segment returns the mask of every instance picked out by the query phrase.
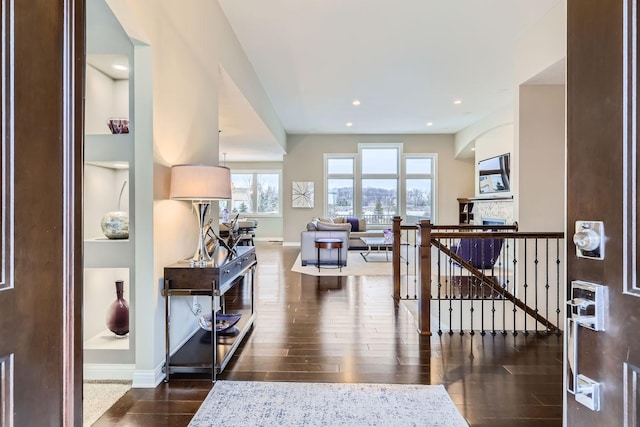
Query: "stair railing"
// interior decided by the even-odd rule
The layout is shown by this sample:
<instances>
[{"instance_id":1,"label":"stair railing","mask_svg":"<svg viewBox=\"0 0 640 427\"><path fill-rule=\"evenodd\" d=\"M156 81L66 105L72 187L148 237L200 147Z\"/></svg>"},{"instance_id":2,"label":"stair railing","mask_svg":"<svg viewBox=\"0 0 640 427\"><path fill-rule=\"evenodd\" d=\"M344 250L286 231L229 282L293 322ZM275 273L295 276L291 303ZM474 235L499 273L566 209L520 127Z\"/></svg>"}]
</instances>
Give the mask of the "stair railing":
<instances>
[{"instance_id":1,"label":"stair railing","mask_svg":"<svg viewBox=\"0 0 640 427\"><path fill-rule=\"evenodd\" d=\"M415 225L402 225L400 217L395 217L393 223L394 242L393 249L393 267L394 299L414 301L416 305L417 329L420 334L431 335L432 322L436 323L436 329L439 334L469 331L472 335L478 330L483 336L487 331L493 334L511 332L561 333L559 327L564 307L561 297L565 279L561 273L564 265L564 232L518 232L518 225L459 225L451 226L433 225L427 220ZM466 238L467 249L465 254L461 244Z\"/></svg>"}]
</instances>

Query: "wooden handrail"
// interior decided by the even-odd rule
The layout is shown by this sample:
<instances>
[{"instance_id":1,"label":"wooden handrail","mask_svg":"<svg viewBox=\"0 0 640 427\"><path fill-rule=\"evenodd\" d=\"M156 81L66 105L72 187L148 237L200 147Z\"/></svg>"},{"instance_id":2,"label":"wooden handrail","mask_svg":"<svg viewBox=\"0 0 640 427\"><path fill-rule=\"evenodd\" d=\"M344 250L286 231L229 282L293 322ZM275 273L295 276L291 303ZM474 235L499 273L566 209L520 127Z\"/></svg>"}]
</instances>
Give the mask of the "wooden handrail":
<instances>
[{"instance_id":1,"label":"wooden handrail","mask_svg":"<svg viewBox=\"0 0 640 427\"><path fill-rule=\"evenodd\" d=\"M495 230L509 230L518 231L518 223L514 221L514 224L508 225L509 224L497 225L480 225L468 224L446 225L432 225L432 230L453 230L457 229L464 230L488 230L486 231Z\"/></svg>"},{"instance_id":2,"label":"wooden handrail","mask_svg":"<svg viewBox=\"0 0 640 427\"><path fill-rule=\"evenodd\" d=\"M466 238L478 238L479 236L482 238L515 238L519 239L532 238L537 238L541 239L550 238L564 238L564 232L496 232L488 231L483 233L473 232L432 232L431 235L434 238L444 239L451 238L449 239Z\"/></svg>"}]
</instances>

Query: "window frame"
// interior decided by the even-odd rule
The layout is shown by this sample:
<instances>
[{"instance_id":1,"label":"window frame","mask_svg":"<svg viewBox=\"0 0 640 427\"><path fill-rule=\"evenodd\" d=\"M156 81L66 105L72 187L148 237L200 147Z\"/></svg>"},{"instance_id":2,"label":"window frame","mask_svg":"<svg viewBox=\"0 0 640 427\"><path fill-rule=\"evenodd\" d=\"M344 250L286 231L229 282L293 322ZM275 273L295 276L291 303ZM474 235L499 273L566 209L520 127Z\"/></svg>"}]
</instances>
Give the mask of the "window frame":
<instances>
[{"instance_id":1,"label":"window frame","mask_svg":"<svg viewBox=\"0 0 640 427\"><path fill-rule=\"evenodd\" d=\"M431 179L431 208L430 206L431 215L430 220L432 224L437 224L437 218L438 196L437 194L438 166L438 153L408 153L403 155L402 166L403 196L406 196L406 191L407 187L406 183L408 179ZM407 171L407 159L426 159L431 159L431 173L426 173L422 174L414 173L409 174ZM403 218L407 218L406 201L403 205Z\"/></svg>"},{"instance_id":2,"label":"window frame","mask_svg":"<svg viewBox=\"0 0 640 427\"><path fill-rule=\"evenodd\" d=\"M358 143L358 152L359 176L357 180L358 184L358 210L355 212L359 212L358 217L365 217L364 212L363 199L364 195L363 190L363 182L366 180L395 180L396 202L396 210L390 216L402 215L403 209L403 201L401 177L402 173L403 143ZM364 156L363 154L365 150L396 150L396 156L395 173L364 173ZM389 223L377 224L375 225L389 225L393 222L389 221Z\"/></svg>"},{"instance_id":3,"label":"window frame","mask_svg":"<svg viewBox=\"0 0 640 427\"><path fill-rule=\"evenodd\" d=\"M431 185L431 204L430 208L431 214L430 221L437 224L438 192L438 153L404 153L404 143L358 143L358 153L324 153L324 173L323 212L324 216L329 216L329 187L328 183L330 179L353 179L353 208L354 216L361 217L363 213L362 199L363 179L395 179L397 183L397 193L396 214L406 220L407 216L406 195L408 179L430 179ZM363 174L362 151L369 148L380 149L394 148L398 150L397 165L397 173ZM353 174L329 174L328 165L330 159L352 159L354 167ZM407 173L407 159L429 159L431 163L431 173ZM372 228L381 227L388 225L373 225Z\"/></svg>"},{"instance_id":4,"label":"window frame","mask_svg":"<svg viewBox=\"0 0 640 427\"><path fill-rule=\"evenodd\" d=\"M324 167L323 180L324 184L323 201L323 215L328 218L329 214L329 179L351 179L353 183L353 193L352 208L355 216L356 209L355 198L357 193L356 191L357 157L355 154L349 153L342 153L336 154L328 153L324 153ZM328 165L330 159L351 159L353 163L353 172L350 174L329 174Z\"/></svg>"},{"instance_id":5,"label":"window frame","mask_svg":"<svg viewBox=\"0 0 640 427\"><path fill-rule=\"evenodd\" d=\"M251 201L253 206L257 209L258 205L258 182L257 175L268 174L278 175L278 212L274 213L250 212L238 212L240 216L263 217L283 217L283 175L281 169L230 169L232 183L233 181L233 175L252 175L251 194ZM233 210L231 208L233 204L233 198L222 202L227 202L227 207L231 216ZM219 203L220 214L223 208L221 207L222 203Z\"/></svg>"}]
</instances>

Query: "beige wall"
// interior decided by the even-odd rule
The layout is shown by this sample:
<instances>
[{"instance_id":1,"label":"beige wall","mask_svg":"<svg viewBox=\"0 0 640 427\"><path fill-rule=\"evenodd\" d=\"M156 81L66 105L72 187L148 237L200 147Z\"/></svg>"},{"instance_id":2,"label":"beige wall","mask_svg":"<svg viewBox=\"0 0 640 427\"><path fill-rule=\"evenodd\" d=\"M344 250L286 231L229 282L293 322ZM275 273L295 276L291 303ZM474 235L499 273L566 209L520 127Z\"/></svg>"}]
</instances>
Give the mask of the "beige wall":
<instances>
[{"instance_id":1,"label":"beige wall","mask_svg":"<svg viewBox=\"0 0 640 427\"><path fill-rule=\"evenodd\" d=\"M476 139L475 144L475 168L476 172L474 175L474 193L476 197L488 196L479 194L479 177L477 171L479 161L507 153L512 153L514 148L514 127L512 123L497 126ZM499 196L510 196L512 193L500 193ZM515 173L512 171L511 176Z\"/></svg>"},{"instance_id":2,"label":"beige wall","mask_svg":"<svg viewBox=\"0 0 640 427\"><path fill-rule=\"evenodd\" d=\"M437 222L441 224L458 224L457 197L467 197L473 194L474 168L472 163L460 161L454 158L454 135L290 135L287 142L288 152L284 160L283 195L284 203L284 244L297 244L300 240L300 233L313 216L323 216L324 196L324 153L358 153L358 143L403 143L403 153L436 153L438 157L438 187L436 191L437 203ZM310 209L292 208L290 196L293 181L313 181L315 185L315 207Z\"/></svg>"},{"instance_id":3,"label":"beige wall","mask_svg":"<svg viewBox=\"0 0 640 427\"><path fill-rule=\"evenodd\" d=\"M565 86L548 86L524 86L520 88L519 148L520 152L519 175L519 227L521 231L560 231L564 230L565 163Z\"/></svg>"}]
</instances>

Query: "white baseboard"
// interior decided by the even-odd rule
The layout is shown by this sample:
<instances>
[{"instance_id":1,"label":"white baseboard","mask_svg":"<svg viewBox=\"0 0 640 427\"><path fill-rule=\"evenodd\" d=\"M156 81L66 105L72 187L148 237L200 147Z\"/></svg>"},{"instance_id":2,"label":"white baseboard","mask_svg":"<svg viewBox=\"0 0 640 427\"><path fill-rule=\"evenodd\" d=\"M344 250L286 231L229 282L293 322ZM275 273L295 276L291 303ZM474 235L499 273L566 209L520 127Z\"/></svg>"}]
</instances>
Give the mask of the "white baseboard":
<instances>
[{"instance_id":1,"label":"white baseboard","mask_svg":"<svg viewBox=\"0 0 640 427\"><path fill-rule=\"evenodd\" d=\"M132 375L132 388L155 388L164 380L166 376L163 370L165 362L164 360L157 365L155 369L151 370L135 370ZM171 354L172 355L184 345L194 334L200 330L197 326L193 331L182 340L176 347Z\"/></svg>"},{"instance_id":2,"label":"white baseboard","mask_svg":"<svg viewBox=\"0 0 640 427\"><path fill-rule=\"evenodd\" d=\"M257 238L257 237L253 240L263 242L282 242L284 238L280 237L263 237Z\"/></svg>"},{"instance_id":3,"label":"white baseboard","mask_svg":"<svg viewBox=\"0 0 640 427\"><path fill-rule=\"evenodd\" d=\"M131 381L133 378L135 370L135 364L99 364L85 363L83 366L83 380L122 380Z\"/></svg>"},{"instance_id":4,"label":"white baseboard","mask_svg":"<svg viewBox=\"0 0 640 427\"><path fill-rule=\"evenodd\" d=\"M300 242L283 242L283 247L300 247Z\"/></svg>"},{"instance_id":5,"label":"white baseboard","mask_svg":"<svg viewBox=\"0 0 640 427\"><path fill-rule=\"evenodd\" d=\"M164 362L162 362L153 370L138 370L133 373L132 384L132 388L155 388L163 381L165 377L165 373L163 372Z\"/></svg>"}]
</instances>

